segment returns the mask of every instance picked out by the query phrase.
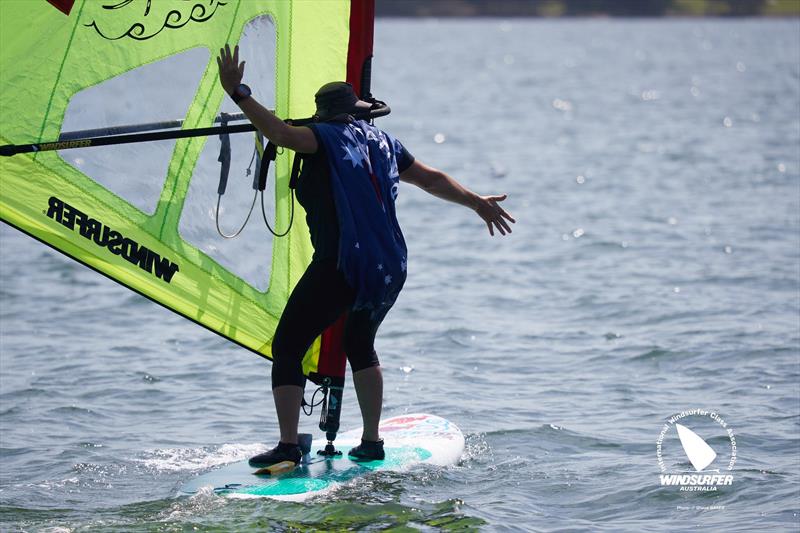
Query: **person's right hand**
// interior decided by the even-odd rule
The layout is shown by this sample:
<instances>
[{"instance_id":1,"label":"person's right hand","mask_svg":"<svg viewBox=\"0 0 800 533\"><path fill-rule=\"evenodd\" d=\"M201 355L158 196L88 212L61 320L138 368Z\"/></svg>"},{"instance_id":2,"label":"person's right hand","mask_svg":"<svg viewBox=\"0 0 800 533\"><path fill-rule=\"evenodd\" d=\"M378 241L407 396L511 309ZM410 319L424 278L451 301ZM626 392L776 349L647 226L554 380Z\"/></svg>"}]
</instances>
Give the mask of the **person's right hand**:
<instances>
[{"instance_id":1,"label":"person's right hand","mask_svg":"<svg viewBox=\"0 0 800 533\"><path fill-rule=\"evenodd\" d=\"M244 72L245 62L239 63L239 48L236 44L232 55L228 43L224 48L220 50L220 54L217 59L219 70L220 83L227 94L231 95L236 88L242 81Z\"/></svg>"},{"instance_id":2,"label":"person's right hand","mask_svg":"<svg viewBox=\"0 0 800 533\"><path fill-rule=\"evenodd\" d=\"M502 235L512 232L507 220L514 224L516 220L497 203L504 200L508 196L504 194L495 196L480 196L474 211L485 221L489 229L490 235L494 236L494 231L495 227Z\"/></svg>"}]
</instances>

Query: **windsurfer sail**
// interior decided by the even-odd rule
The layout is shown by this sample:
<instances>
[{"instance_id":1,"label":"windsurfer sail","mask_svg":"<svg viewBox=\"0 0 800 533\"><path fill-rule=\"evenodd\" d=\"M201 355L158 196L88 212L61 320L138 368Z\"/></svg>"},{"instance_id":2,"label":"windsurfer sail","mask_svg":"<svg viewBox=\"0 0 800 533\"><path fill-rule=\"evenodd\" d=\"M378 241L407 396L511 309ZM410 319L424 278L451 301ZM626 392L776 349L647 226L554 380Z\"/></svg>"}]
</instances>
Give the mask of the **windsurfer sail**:
<instances>
[{"instance_id":1,"label":"windsurfer sail","mask_svg":"<svg viewBox=\"0 0 800 533\"><path fill-rule=\"evenodd\" d=\"M211 125L220 121L227 101L217 82L213 51L230 41L250 44L265 63L250 66L251 71L260 71L278 116L310 116L315 90L327 81L346 78L358 89L368 78L372 36L372 0L293 2L285 0L185 0L172 2L67 0L36 2L9 0L0 2L0 94L0 155L12 156L0 158L0 220L183 316L268 359L272 338L287 297L310 259L312 252L305 225L289 225L295 204L287 186L290 175L290 153L277 154L274 166L275 226L287 229L285 239L272 239L271 250L264 249L263 239L245 240L227 249L211 239L215 228L206 222L214 199L193 197L198 185L211 175L205 143L208 136L254 130L251 124ZM344 358L334 332L317 339L302 363L305 374L322 383L344 374ZM169 116L184 116L182 120L163 123ZM106 146L92 151L68 149ZM121 128L115 125L125 123L143 123ZM31 84L31 72L40 78Z\"/></svg>"}]
</instances>

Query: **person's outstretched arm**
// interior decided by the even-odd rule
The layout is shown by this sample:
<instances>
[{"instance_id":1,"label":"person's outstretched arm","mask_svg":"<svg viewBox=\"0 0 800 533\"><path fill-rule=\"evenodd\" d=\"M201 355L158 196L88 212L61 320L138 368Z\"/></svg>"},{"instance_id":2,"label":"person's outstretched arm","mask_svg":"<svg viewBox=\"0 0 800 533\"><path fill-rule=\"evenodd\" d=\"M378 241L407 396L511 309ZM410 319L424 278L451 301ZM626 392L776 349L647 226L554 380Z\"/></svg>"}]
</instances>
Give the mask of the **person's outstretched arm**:
<instances>
[{"instance_id":1,"label":"person's outstretched arm","mask_svg":"<svg viewBox=\"0 0 800 533\"><path fill-rule=\"evenodd\" d=\"M506 199L507 195L481 196L464 187L453 178L441 171L415 160L413 164L400 175L401 180L415 185L435 196L473 209L487 224L490 234L494 235L495 228L503 235L512 232L508 222L515 223L515 219L497 203Z\"/></svg>"},{"instance_id":2,"label":"person's outstretched arm","mask_svg":"<svg viewBox=\"0 0 800 533\"><path fill-rule=\"evenodd\" d=\"M290 126L280 119L259 103L252 96L239 102L238 105L253 125L275 144L302 153L315 153L318 148L316 138L310 128ZM239 49L237 44L232 54L228 44L224 49L220 49L220 54L217 58L219 69L220 82L227 94L231 95L243 80L245 61L239 62Z\"/></svg>"}]
</instances>

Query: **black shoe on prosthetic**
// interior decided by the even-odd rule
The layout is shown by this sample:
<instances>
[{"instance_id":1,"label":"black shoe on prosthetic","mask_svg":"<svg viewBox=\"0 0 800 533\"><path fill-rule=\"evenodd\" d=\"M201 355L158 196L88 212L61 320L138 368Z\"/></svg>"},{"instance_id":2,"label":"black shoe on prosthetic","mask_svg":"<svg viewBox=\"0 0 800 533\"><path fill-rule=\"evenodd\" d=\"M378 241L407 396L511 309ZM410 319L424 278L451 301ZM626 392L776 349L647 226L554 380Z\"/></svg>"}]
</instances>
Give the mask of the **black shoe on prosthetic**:
<instances>
[{"instance_id":1,"label":"black shoe on prosthetic","mask_svg":"<svg viewBox=\"0 0 800 533\"><path fill-rule=\"evenodd\" d=\"M348 454L351 459L355 461L363 461L382 460L385 458L385 454L383 446L384 442L381 438L379 441L367 441L362 439L361 444L351 449Z\"/></svg>"},{"instance_id":2,"label":"black shoe on prosthetic","mask_svg":"<svg viewBox=\"0 0 800 533\"><path fill-rule=\"evenodd\" d=\"M255 456L249 459L249 464L251 467L262 468L286 461L290 461L296 463L300 463L302 456L302 449L296 444L280 442L276 447L264 453Z\"/></svg>"}]
</instances>

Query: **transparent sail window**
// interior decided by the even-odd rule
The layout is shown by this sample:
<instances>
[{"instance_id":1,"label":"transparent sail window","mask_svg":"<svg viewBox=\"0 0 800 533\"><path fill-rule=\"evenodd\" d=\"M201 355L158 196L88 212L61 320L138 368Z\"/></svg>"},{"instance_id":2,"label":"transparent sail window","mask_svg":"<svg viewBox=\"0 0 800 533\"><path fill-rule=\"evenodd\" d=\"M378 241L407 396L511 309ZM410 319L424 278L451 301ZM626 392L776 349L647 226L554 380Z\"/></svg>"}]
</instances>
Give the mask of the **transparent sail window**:
<instances>
[{"instance_id":1,"label":"transparent sail window","mask_svg":"<svg viewBox=\"0 0 800 533\"><path fill-rule=\"evenodd\" d=\"M81 91L70 100L60 134L77 131L183 119L192 102L200 80L210 59L209 51L204 48L196 48L132 70L100 84ZM59 151L59 155L69 164L145 213L154 214L164 184L176 141L172 139L152 142L106 146L88 149ZM167 88L163 80L170 80Z\"/></svg>"},{"instance_id":2,"label":"transparent sail window","mask_svg":"<svg viewBox=\"0 0 800 533\"><path fill-rule=\"evenodd\" d=\"M215 217L220 170L219 158L221 142L218 135L208 139L195 167L180 220L179 231L182 238L212 258L225 268L258 290L266 293L269 283L273 238L267 229L262 216L260 193L247 224L241 233L233 239L225 239L217 233ZM254 198L253 177L256 172L256 163L254 159L255 135L251 132L230 134L231 162L226 192L220 200L219 223L222 232L230 235L239 230L247 216ZM271 17L263 16L249 22L239 43L241 60L246 61L245 78L258 102L273 110L275 105L275 68L276 32ZM270 168L263 200L267 219L274 228L275 178L273 162ZM220 111L230 115L242 112L227 96L223 101ZM279 226L276 230L281 233L285 228Z\"/></svg>"}]
</instances>

